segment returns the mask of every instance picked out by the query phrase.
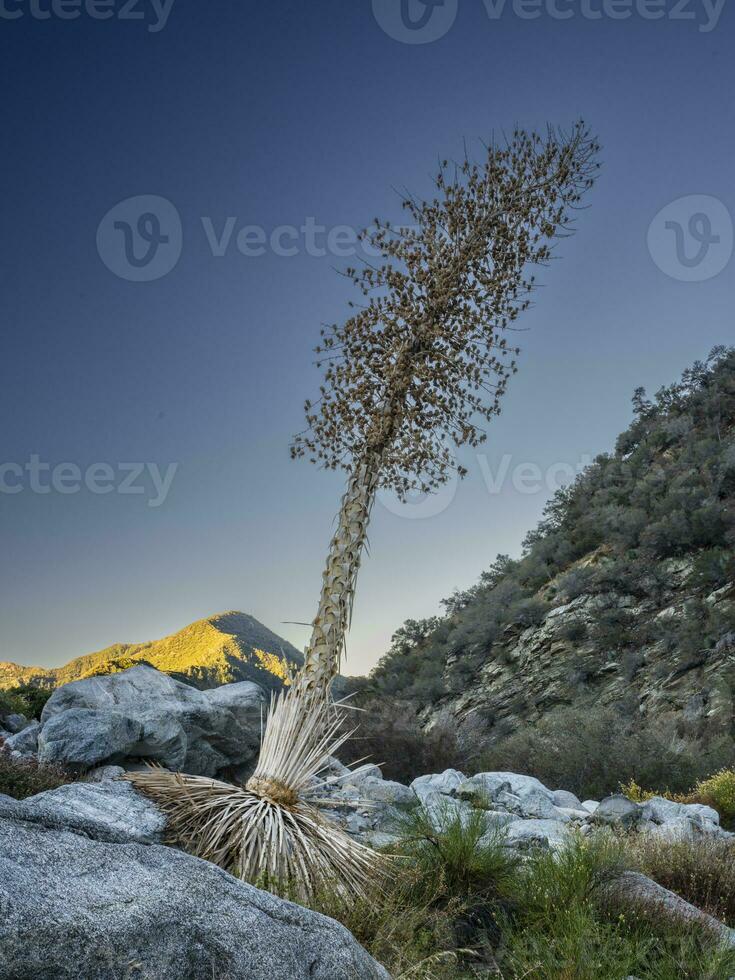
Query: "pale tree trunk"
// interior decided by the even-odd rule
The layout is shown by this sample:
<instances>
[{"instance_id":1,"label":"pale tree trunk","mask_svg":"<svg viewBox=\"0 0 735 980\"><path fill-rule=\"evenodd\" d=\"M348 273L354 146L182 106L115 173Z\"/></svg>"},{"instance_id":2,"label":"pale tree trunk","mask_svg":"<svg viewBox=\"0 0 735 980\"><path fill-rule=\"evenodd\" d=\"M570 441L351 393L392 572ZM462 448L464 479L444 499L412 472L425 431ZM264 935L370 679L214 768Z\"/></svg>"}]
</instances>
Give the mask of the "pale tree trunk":
<instances>
[{"instance_id":1,"label":"pale tree trunk","mask_svg":"<svg viewBox=\"0 0 735 980\"><path fill-rule=\"evenodd\" d=\"M337 529L331 541L324 573L321 596L310 643L306 650L304 666L297 681L312 694L328 694L331 682L338 673L350 620L361 556L367 539L367 531L385 454L399 430L405 411L405 400L414 360L421 352L426 339L420 335L403 350L393 366L386 399L376 415L363 452L358 458L351 473L338 517Z\"/></svg>"},{"instance_id":2,"label":"pale tree trunk","mask_svg":"<svg viewBox=\"0 0 735 980\"><path fill-rule=\"evenodd\" d=\"M350 619L362 553L366 542L368 525L380 474L382 455L379 451L367 451L357 463L350 477L338 517L337 528L330 545L323 581L318 611L314 620L311 641L307 650L300 680L310 693L325 693L338 672Z\"/></svg>"},{"instance_id":3,"label":"pale tree trunk","mask_svg":"<svg viewBox=\"0 0 735 980\"><path fill-rule=\"evenodd\" d=\"M333 710L330 687L338 673L351 614L358 572L385 454L399 428L403 415L408 370L418 348L414 342L396 362L392 397L386 399L376 417L363 449L351 471L337 521L337 528L330 544L317 614L314 620L311 641L306 650L304 664L291 685L274 700L264 729L258 766L245 786L257 796L290 806L301 791L285 775L296 756L315 751L324 756L331 754L326 748L336 735L340 720Z\"/></svg>"}]
</instances>

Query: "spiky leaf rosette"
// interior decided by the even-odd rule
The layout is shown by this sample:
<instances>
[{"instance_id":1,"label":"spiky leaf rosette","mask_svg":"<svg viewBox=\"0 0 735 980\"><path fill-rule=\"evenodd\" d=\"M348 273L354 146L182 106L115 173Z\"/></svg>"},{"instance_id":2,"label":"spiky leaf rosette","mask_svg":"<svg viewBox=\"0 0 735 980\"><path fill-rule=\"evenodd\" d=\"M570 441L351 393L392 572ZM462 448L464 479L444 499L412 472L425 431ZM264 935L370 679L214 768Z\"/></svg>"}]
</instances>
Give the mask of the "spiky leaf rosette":
<instances>
[{"instance_id":1,"label":"spiky leaf rosette","mask_svg":"<svg viewBox=\"0 0 735 980\"><path fill-rule=\"evenodd\" d=\"M167 835L172 842L248 881L291 898L307 901L326 888L346 900L367 895L377 882L386 862L375 851L354 841L322 816L317 806L320 784L318 777L327 760L350 735L343 732L344 716L339 704L331 705L323 698L315 698L298 682L272 701L272 711L256 770L245 788L209 778L169 772L161 767L127 774L125 778L156 802L167 815Z\"/></svg>"}]
</instances>

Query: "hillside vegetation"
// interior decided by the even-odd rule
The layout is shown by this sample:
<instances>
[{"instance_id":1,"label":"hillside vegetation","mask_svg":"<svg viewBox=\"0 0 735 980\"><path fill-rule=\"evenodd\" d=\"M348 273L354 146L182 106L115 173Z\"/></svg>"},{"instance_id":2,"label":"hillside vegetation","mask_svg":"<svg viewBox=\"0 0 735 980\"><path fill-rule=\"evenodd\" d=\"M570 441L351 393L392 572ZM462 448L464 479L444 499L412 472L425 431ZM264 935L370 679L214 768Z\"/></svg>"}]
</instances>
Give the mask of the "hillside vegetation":
<instances>
[{"instance_id":1,"label":"hillside vegetation","mask_svg":"<svg viewBox=\"0 0 735 980\"><path fill-rule=\"evenodd\" d=\"M177 633L160 640L137 644L116 644L101 651L77 658L60 668L23 667L13 663L0 663L0 690L14 689L21 685L32 685L49 688L91 676L116 672L143 662L197 686L206 688L236 681L252 680L269 689L280 687L287 677L287 666L301 663L301 654L290 644L272 632L251 616L240 612L227 612L195 622Z\"/></svg>"},{"instance_id":2,"label":"hillside vegetation","mask_svg":"<svg viewBox=\"0 0 735 980\"><path fill-rule=\"evenodd\" d=\"M405 623L368 681L366 693L413 703L427 729L447 719L496 743L520 731L569 731L571 710L576 724L594 714L603 718L611 737L620 725L665 728L663 743L675 745L676 739L732 740L735 677L735 348L718 348L650 400L642 388L633 397L634 419L610 454L600 455L574 483L551 498L539 527L527 536L520 560L500 555L476 585L445 600L445 616Z\"/></svg>"}]
</instances>

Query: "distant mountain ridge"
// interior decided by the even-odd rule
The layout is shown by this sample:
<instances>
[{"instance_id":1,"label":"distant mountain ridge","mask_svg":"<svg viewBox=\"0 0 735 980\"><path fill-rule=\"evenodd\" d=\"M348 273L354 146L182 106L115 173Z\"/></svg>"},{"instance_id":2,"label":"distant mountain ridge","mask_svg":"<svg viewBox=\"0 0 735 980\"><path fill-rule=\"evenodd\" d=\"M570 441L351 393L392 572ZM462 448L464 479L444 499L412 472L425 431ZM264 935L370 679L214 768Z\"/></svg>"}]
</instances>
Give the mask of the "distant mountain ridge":
<instances>
[{"instance_id":1,"label":"distant mountain ridge","mask_svg":"<svg viewBox=\"0 0 735 980\"><path fill-rule=\"evenodd\" d=\"M100 651L78 657L58 668L24 666L8 662L0 662L0 691L22 684L31 684L41 687L53 687L91 676L116 672L143 662L203 689L243 680L254 681L268 690L279 689L287 678L288 672L301 664L304 658L293 645L267 628L251 615L236 611L228 611L195 622L176 633L159 640L134 644L115 644Z\"/></svg>"}]
</instances>

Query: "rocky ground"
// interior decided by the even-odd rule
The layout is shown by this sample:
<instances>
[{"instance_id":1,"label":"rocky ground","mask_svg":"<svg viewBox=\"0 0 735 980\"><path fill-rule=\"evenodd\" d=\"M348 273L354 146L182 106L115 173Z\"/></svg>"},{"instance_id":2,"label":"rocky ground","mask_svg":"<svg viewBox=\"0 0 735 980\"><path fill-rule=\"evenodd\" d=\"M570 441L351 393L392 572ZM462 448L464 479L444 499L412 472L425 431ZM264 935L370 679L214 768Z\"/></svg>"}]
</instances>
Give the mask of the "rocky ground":
<instances>
[{"instance_id":1,"label":"rocky ground","mask_svg":"<svg viewBox=\"0 0 735 980\"><path fill-rule=\"evenodd\" d=\"M253 888L211 865L163 844L167 821L158 809L119 777L148 758L170 767L204 775L243 776L253 764L258 745L262 692L247 681L203 693L142 665L116 675L75 682L55 691L37 723L16 717L4 718L5 750L17 758L32 757L74 768L81 779L23 800L0 796L0 975L7 980L38 978L218 978L262 975L275 978L315 977L330 980L388 977L344 928L331 920ZM332 759L312 792L324 816L353 836L377 848L397 841L405 813L421 805L438 831L455 817L464 822L480 812L488 838L500 835L504 846L522 854L536 848L559 850L573 834L588 835L601 826L670 839L733 836L721 828L718 813L708 806L680 804L656 797L641 805L619 796L583 801L561 788L549 788L533 777L507 772L484 772L468 777L455 770L420 776L408 786L382 778L380 767L367 764L354 771ZM625 888L681 917L708 918L639 874L628 877ZM735 933L710 919L705 923L735 947Z\"/></svg>"}]
</instances>

